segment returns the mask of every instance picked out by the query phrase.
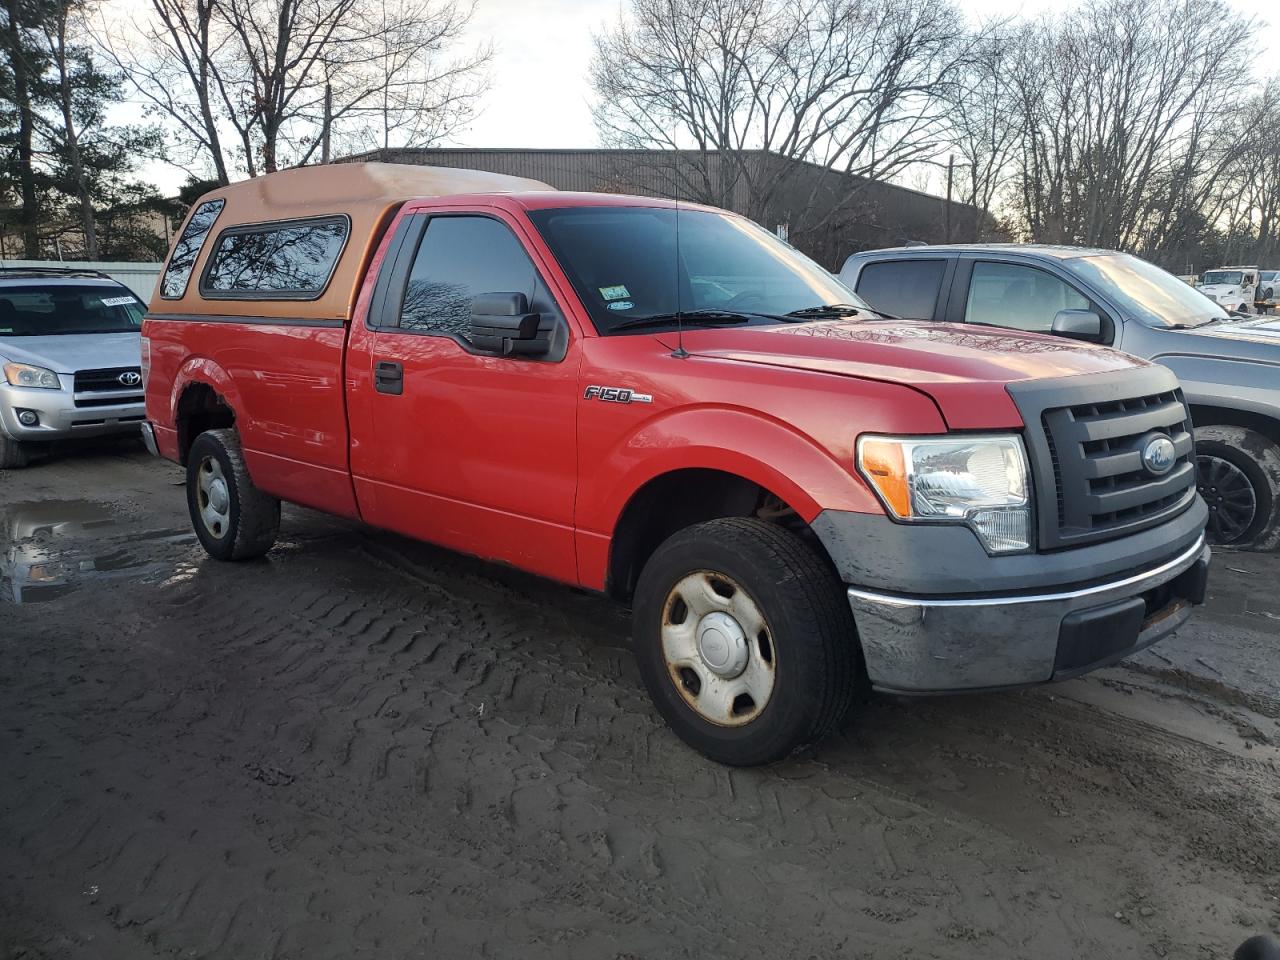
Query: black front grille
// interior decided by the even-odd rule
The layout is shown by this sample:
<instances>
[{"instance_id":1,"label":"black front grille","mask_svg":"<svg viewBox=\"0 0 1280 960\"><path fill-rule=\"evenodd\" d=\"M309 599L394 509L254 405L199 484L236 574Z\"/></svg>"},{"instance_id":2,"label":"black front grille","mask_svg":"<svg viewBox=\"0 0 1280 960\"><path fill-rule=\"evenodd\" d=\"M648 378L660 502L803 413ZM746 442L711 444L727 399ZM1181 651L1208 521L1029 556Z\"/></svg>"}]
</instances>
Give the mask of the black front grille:
<instances>
[{"instance_id":1,"label":"black front grille","mask_svg":"<svg viewBox=\"0 0 1280 960\"><path fill-rule=\"evenodd\" d=\"M1045 409L1041 417L1052 464L1056 501L1057 531L1042 531L1041 546L1058 546L1110 537L1159 520L1180 510L1193 498L1195 486L1194 444L1189 416L1180 389L1140 396ZM1143 451L1153 436L1165 435L1174 443L1175 461L1168 473L1156 476L1143 465Z\"/></svg>"},{"instance_id":2,"label":"black front grille","mask_svg":"<svg viewBox=\"0 0 1280 960\"><path fill-rule=\"evenodd\" d=\"M141 367L129 367L109 368L77 371L74 380L75 393L92 392L121 391L127 389L141 389ZM121 383L120 376L134 374L140 378L134 383Z\"/></svg>"},{"instance_id":3,"label":"black front grille","mask_svg":"<svg viewBox=\"0 0 1280 960\"><path fill-rule=\"evenodd\" d=\"M74 404L78 409L144 403L140 367L119 367L77 371L74 378ZM129 381L136 377L136 382L122 382L122 377Z\"/></svg>"},{"instance_id":4,"label":"black front grille","mask_svg":"<svg viewBox=\"0 0 1280 960\"><path fill-rule=\"evenodd\" d=\"M78 408L84 408L105 407L132 404L140 404L146 400L143 394L121 394L117 395L88 398L76 397L73 404Z\"/></svg>"}]
</instances>

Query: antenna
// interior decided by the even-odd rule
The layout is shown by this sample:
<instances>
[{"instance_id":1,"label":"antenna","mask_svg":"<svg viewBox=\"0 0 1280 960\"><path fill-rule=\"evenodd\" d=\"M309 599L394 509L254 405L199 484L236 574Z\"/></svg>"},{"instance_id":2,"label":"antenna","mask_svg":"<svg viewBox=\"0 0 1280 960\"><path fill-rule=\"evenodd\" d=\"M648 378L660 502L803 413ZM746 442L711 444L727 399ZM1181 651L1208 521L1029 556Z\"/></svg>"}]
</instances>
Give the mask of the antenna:
<instances>
[{"instance_id":1,"label":"antenna","mask_svg":"<svg viewBox=\"0 0 1280 960\"><path fill-rule=\"evenodd\" d=\"M677 349L670 355L677 359L687 359L690 355L683 346L683 309L680 300L682 286L680 280L680 241L679 218L679 201L674 199L675 227L675 279L677 335Z\"/></svg>"}]
</instances>

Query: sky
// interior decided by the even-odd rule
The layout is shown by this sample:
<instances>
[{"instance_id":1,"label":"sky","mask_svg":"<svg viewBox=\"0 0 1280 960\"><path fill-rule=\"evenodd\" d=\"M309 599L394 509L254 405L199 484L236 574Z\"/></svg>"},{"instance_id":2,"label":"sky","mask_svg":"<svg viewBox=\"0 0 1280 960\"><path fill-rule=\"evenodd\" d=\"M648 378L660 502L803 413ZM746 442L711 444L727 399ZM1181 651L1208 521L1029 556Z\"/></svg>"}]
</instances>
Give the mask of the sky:
<instances>
[{"instance_id":1,"label":"sky","mask_svg":"<svg viewBox=\"0 0 1280 960\"><path fill-rule=\"evenodd\" d=\"M477 0L475 14L462 42L467 48L492 44L496 53L489 72L490 88L469 128L457 133L447 145L478 147L591 147L599 144L591 119L586 69L593 52L592 35L616 22L625 0ZM1064 7L1061 0L959 0L962 9L976 19L1033 16ZM1280 40L1265 44L1266 33L1279 36L1275 28L1250 41L1259 52L1259 78L1280 71ZM1233 6L1245 14L1280 22L1275 10L1276 0L1234 0ZM185 178L177 171L154 167L146 172L163 188L174 188ZM122 0L121 6L140 13L149 7L147 0Z\"/></svg>"},{"instance_id":2,"label":"sky","mask_svg":"<svg viewBox=\"0 0 1280 960\"><path fill-rule=\"evenodd\" d=\"M469 44L492 40L497 52L490 72L491 88L478 117L453 145L480 147L586 147L599 145L591 120L584 72L593 52L591 36L619 19L620 0L479 0L467 40ZM957 0L964 11L976 18L1032 16L1063 8L1062 0ZM1234 0L1234 8L1263 20L1269 15L1280 29L1280 13L1275 0ZM1258 43L1260 76L1280 71L1280 40L1270 43L1270 54Z\"/></svg>"}]
</instances>

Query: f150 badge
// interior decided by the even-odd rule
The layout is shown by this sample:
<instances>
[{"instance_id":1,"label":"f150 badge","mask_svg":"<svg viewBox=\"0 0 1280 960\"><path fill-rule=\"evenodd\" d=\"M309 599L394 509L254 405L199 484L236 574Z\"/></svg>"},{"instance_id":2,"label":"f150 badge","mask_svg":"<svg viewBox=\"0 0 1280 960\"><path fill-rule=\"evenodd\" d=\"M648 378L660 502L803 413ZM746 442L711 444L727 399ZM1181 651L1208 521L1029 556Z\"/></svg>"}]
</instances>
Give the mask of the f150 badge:
<instances>
[{"instance_id":1,"label":"f150 badge","mask_svg":"<svg viewBox=\"0 0 1280 960\"><path fill-rule=\"evenodd\" d=\"M584 393L584 399L595 399L603 401L621 403L652 403L652 395L635 392L628 388L593 385L588 385Z\"/></svg>"}]
</instances>

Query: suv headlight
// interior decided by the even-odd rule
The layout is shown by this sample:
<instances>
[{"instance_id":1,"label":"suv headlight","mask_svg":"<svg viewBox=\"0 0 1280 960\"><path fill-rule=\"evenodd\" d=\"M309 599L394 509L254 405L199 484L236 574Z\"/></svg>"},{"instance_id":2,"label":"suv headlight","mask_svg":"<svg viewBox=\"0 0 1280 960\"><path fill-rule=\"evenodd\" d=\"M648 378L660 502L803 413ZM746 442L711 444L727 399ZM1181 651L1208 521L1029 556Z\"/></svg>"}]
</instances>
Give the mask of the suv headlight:
<instances>
[{"instance_id":1,"label":"suv headlight","mask_svg":"<svg viewBox=\"0 0 1280 960\"><path fill-rule=\"evenodd\" d=\"M61 384L57 374L51 370L33 365L18 363L6 363L3 367L5 379L10 385L26 387L53 389L61 389Z\"/></svg>"},{"instance_id":2,"label":"suv headlight","mask_svg":"<svg viewBox=\"0 0 1280 960\"><path fill-rule=\"evenodd\" d=\"M863 434L857 442L857 466L895 518L908 522L956 523L970 526L991 555L1030 550L1032 539L1029 467L1022 440L1016 435L975 435L940 437L889 437Z\"/></svg>"}]
</instances>

